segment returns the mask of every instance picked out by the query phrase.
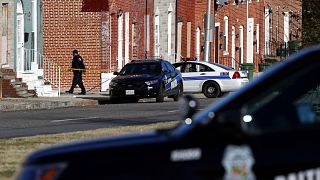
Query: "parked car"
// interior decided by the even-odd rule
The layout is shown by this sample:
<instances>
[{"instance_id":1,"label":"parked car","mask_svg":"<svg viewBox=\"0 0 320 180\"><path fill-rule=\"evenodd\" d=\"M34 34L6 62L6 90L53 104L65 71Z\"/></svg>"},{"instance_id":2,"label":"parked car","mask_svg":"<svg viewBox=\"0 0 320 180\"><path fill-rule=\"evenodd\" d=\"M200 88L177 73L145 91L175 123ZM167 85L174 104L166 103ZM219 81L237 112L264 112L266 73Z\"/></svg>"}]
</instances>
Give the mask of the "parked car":
<instances>
[{"instance_id":1,"label":"parked car","mask_svg":"<svg viewBox=\"0 0 320 180\"><path fill-rule=\"evenodd\" d=\"M139 99L144 98L156 98L156 102L163 102L166 96L170 97L177 101L179 97L183 95L183 85L181 73L172 66L168 61L162 60L134 60L123 67L119 73L115 72L116 77L112 79L109 85L110 93L110 97L112 102L117 102L122 99L128 99L134 102L138 102Z\"/></svg>"},{"instance_id":2,"label":"parked car","mask_svg":"<svg viewBox=\"0 0 320 180\"><path fill-rule=\"evenodd\" d=\"M249 82L248 77L246 71L240 71L215 63L211 63L200 61L184 61L172 64L182 73L184 84L184 92L198 93L202 92L206 97L213 98L221 96L223 93L237 90L238 89Z\"/></svg>"},{"instance_id":3,"label":"parked car","mask_svg":"<svg viewBox=\"0 0 320 180\"><path fill-rule=\"evenodd\" d=\"M48 148L33 153L24 162L18 179L25 180L41 179L40 177L53 177L60 180L69 179L228 179L244 179L248 180L263 179L285 180L290 179L320 179L320 146L318 142L320 137L320 80L319 76L320 62L320 46L304 51L269 69L264 74L236 92L227 96L222 100L202 111L186 116L184 123L173 129L149 132L142 135L131 135L115 138L106 138ZM193 112L196 107L196 100L189 97L185 105Z\"/></svg>"}]
</instances>

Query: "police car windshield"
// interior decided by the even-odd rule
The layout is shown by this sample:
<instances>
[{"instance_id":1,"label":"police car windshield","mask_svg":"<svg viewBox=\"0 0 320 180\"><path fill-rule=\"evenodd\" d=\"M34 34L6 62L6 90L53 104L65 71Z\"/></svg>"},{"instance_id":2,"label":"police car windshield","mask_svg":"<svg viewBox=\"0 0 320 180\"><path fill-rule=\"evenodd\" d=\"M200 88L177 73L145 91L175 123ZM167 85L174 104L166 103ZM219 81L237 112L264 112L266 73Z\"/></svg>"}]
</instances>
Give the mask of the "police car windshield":
<instances>
[{"instance_id":1,"label":"police car windshield","mask_svg":"<svg viewBox=\"0 0 320 180\"><path fill-rule=\"evenodd\" d=\"M133 75L148 74L152 74L152 75L156 74L160 74L161 72L161 67L160 63L131 63L133 64L128 64L125 66L123 68L120 72L119 74L122 75Z\"/></svg>"}]
</instances>

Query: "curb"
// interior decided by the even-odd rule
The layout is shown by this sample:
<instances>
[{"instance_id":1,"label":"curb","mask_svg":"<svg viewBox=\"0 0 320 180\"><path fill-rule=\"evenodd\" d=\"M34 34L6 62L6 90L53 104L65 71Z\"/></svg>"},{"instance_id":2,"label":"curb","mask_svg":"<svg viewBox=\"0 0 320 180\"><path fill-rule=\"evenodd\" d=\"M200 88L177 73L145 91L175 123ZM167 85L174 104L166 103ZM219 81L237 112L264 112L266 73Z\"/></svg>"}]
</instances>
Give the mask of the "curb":
<instances>
[{"instance_id":1,"label":"curb","mask_svg":"<svg viewBox=\"0 0 320 180\"><path fill-rule=\"evenodd\" d=\"M0 102L0 112L20 111L31 110L36 110L53 109L60 108L73 107L90 106L94 106L98 105L98 101L97 100L87 99L69 98L59 99L46 99L40 98L42 99L2 99Z\"/></svg>"}]
</instances>

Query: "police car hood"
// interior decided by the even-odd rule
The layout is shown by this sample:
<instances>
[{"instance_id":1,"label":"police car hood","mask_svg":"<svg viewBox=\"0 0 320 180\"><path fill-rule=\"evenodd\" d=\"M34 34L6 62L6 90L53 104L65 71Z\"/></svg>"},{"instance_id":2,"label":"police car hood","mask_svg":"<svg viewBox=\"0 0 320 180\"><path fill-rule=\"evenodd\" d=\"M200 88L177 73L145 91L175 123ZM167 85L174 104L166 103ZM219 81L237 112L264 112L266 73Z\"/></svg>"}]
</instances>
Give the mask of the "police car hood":
<instances>
[{"instance_id":1,"label":"police car hood","mask_svg":"<svg viewBox=\"0 0 320 180\"><path fill-rule=\"evenodd\" d=\"M108 138L103 138L99 139L73 143L64 145L55 146L34 152L27 158L24 164L26 165L39 164L53 163L58 162L67 162L72 161L76 158L87 159L96 159L92 156L99 156L109 159L113 159L119 157L119 153L123 154L128 154L137 147L143 147L152 145L162 144L168 140L168 135L159 131L152 131L141 134L132 134L124 136Z\"/></svg>"},{"instance_id":2,"label":"police car hood","mask_svg":"<svg viewBox=\"0 0 320 180\"><path fill-rule=\"evenodd\" d=\"M160 78L160 75L158 74L131 74L129 75L119 75L112 80L115 82L122 82L131 81L129 82L136 81L148 81L158 79Z\"/></svg>"}]
</instances>

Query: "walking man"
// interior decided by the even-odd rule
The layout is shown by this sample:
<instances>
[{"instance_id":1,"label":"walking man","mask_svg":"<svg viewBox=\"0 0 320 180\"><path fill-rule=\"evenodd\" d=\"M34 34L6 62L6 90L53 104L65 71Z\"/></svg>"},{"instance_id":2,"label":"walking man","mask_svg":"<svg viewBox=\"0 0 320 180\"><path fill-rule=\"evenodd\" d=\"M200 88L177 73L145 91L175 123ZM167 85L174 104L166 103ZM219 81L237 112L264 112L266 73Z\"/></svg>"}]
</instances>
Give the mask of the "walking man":
<instances>
[{"instance_id":1,"label":"walking man","mask_svg":"<svg viewBox=\"0 0 320 180\"><path fill-rule=\"evenodd\" d=\"M73 50L73 54L72 67L71 66L73 73L74 77L73 78L71 89L65 92L68 93L73 94L74 88L78 85L81 89L81 93L78 93L84 95L86 94L85 86L84 88L82 77L82 73L85 72L85 66L83 60L83 59L79 54L77 50Z\"/></svg>"}]
</instances>

